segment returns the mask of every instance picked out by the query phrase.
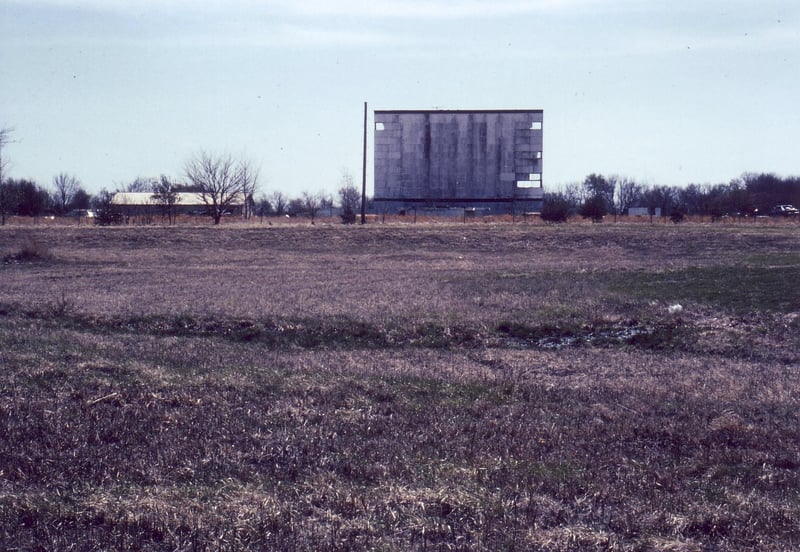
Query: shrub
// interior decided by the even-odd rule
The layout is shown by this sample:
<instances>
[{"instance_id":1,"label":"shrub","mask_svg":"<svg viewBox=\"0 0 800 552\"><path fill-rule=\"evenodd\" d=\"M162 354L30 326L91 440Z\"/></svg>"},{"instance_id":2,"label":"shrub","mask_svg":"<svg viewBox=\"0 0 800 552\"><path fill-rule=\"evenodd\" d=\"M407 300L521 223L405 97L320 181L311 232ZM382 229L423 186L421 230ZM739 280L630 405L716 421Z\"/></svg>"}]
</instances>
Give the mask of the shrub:
<instances>
[{"instance_id":1,"label":"shrub","mask_svg":"<svg viewBox=\"0 0 800 552\"><path fill-rule=\"evenodd\" d=\"M541 213L541 217L545 222L558 223L566 222L570 213L570 202L561 194L549 194L545 196Z\"/></svg>"},{"instance_id":2,"label":"shrub","mask_svg":"<svg viewBox=\"0 0 800 552\"><path fill-rule=\"evenodd\" d=\"M15 253L3 257L3 263L16 263L48 260L52 259L52 254L48 246L44 243L30 237L23 246Z\"/></svg>"},{"instance_id":3,"label":"shrub","mask_svg":"<svg viewBox=\"0 0 800 552\"><path fill-rule=\"evenodd\" d=\"M670 219L675 225L684 221L685 217L684 213L680 210L675 209L677 210L673 210L670 216Z\"/></svg>"},{"instance_id":4,"label":"shrub","mask_svg":"<svg viewBox=\"0 0 800 552\"><path fill-rule=\"evenodd\" d=\"M123 222L123 218L122 214L112 209L108 208L99 210L95 219L95 224L103 226L116 225L121 225Z\"/></svg>"},{"instance_id":5,"label":"shrub","mask_svg":"<svg viewBox=\"0 0 800 552\"><path fill-rule=\"evenodd\" d=\"M605 201L601 195L595 195L585 201L581 208L580 213L583 218L590 218L594 224L602 221L607 212Z\"/></svg>"},{"instance_id":6,"label":"shrub","mask_svg":"<svg viewBox=\"0 0 800 552\"><path fill-rule=\"evenodd\" d=\"M351 209L346 208L340 215L343 224L354 224L356 221L356 213Z\"/></svg>"},{"instance_id":7,"label":"shrub","mask_svg":"<svg viewBox=\"0 0 800 552\"><path fill-rule=\"evenodd\" d=\"M59 319L65 318L70 316L77 312L77 304L62 291L60 297L50 302L46 306L46 311L52 318Z\"/></svg>"},{"instance_id":8,"label":"shrub","mask_svg":"<svg viewBox=\"0 0 800 552\"><path fill-rule=\"evenodd\" d=\"M123 220L122 214L113 202L114 194L106 190L102 190L99 195L95 198L95 207L97 214L95 220L95 224L103 226L122 224Z\"/></svg>"}]
</instances>

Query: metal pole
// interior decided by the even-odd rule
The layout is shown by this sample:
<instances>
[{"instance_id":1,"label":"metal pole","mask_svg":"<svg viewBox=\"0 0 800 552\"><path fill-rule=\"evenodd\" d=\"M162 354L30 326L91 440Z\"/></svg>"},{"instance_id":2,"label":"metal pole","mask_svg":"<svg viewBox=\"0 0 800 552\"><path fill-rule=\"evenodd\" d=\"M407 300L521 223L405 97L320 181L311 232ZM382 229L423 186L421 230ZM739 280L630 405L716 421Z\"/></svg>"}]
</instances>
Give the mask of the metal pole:
<instances>
[{"instance_id":1,"label":"metal pole","mask_svg":"<svg viewBox=\"0 0 800 552\"><path fill-rule=\"evenodd\" d=\"M361 225L365 224L366 220L365 212L366 204L366 176L367 154L367 103L365 100L364 105L364 125L363 148L362 184L361 205Z\"/></svg>"}]
</instances>

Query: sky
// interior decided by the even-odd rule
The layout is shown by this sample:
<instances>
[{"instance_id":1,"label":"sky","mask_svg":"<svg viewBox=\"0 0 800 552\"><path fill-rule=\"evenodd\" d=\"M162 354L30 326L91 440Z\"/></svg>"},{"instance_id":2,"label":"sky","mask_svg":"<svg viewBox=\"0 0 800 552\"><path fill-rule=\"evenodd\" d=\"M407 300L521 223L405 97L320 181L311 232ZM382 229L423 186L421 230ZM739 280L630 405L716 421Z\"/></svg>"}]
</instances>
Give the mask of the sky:
<instances>
[{"instance_id":1,"label":"sky","mask_svg":"<svg viewBox=\"0 0 800 552\"><path fill-rule=\"evenodd\" d=\"M384 109L544 109L543 181L546 191L581 181L591 173L625 176L648 185L679 185L727 182L747 172L768 172L783 176L800 176L800 3L795 0L368 0L0 0L0 128L12 127L14 141L3 150L11 178L29 178L46 187L62 171L76 176L90 193L123 187L138 177L168 176L181 181L186 162L200 151L243 158L259 168L261 190L299 196L303 191L335 194L345 172L361 183L364 101L369 105L368 194L372 189L372 111Z\"/></svg>"}]
</instances>

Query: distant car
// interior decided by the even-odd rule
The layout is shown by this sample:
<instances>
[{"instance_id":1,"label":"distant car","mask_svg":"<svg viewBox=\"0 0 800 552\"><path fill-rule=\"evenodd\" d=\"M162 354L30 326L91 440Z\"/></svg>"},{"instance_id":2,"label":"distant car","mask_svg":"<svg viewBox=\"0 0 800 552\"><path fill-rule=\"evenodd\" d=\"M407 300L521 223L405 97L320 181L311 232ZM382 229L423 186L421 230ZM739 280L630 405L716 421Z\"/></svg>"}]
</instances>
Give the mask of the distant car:
<instances>
[{"instance_id":1,"label":"distant car","mask_svg":"<svg viewBox=\"0 0 800 552\"><path fill-rule=\"evenodd\" d=\"M792 205L788 204L780 205L773 208L770 213L773 216L794 217L800 215L800 211Z\"/></svg>"}]
</instances>

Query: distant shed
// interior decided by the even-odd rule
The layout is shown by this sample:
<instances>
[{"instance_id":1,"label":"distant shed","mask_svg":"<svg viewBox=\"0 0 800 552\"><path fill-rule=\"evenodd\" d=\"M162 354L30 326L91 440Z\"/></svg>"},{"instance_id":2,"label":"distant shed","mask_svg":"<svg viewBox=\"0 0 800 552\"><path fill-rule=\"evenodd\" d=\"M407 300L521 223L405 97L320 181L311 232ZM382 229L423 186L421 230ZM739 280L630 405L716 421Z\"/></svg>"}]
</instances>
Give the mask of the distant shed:
<instances>
[{"instance_id":1,"label":"distant shed","mask_svg":"<svg viewBox=\"0 0 800 552\"><path fill-rule=\"evenodd\" d=\"M148 192L116 192L112 198L112 204L121 208L129 215L136 215L157 213L161 207L161 203ZM207 206L202 194L190 192L179 192L177 196L177 200L174 209L177 214L204 214ZM230 206L232 214L239 214L244 204L244 195L236 199Z\"/></svg>"}]
</instances>

